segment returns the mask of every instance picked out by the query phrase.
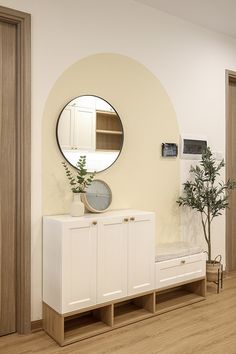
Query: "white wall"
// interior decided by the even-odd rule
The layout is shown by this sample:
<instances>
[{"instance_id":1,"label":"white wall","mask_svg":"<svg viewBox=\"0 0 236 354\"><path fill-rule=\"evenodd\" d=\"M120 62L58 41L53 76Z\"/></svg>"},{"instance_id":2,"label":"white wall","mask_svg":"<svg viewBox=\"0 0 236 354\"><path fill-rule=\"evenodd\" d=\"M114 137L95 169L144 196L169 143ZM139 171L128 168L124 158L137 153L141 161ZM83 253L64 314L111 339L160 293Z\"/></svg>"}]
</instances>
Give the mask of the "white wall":
<instances>
[{"instance_id":1,"label":"white wall","mask_svg":"<svg viewBox=\"0 0 236 354\"><path fill-rule=\"evenodd\" d=\"M127 55L145 65L163 84L174 106L179 124L180 132L208 135L210 144L214 150L224 152L225 140L225 68L236 70L236 42L232 38L221 35L191 24L166 14L159 12L130 0L14 0L0 0L1 5L32 13L32 178L32 319L36 320L41 317L41 177L41 122L44 106L50 90L56 80L66 68L78 60L88 55L103 52L112 52ZM216 252L220 252L224 244L224 219L221 218L215 234L217 240L215 246Z\"/></svg>"}]
</instances>

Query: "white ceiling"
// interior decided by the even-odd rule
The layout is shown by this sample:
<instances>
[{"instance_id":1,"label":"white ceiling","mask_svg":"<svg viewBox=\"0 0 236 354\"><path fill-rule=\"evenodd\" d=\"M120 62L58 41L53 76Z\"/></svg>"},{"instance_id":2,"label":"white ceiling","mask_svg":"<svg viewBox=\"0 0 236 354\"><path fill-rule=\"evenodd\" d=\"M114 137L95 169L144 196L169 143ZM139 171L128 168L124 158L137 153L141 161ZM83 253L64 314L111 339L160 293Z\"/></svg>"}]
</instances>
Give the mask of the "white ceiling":
<instances>
[{"instance_id":1,"label":"white ceiling","mask_svg":"<svg viewBox=\"0 0 236 354\"><path fill-rule=\"evenodd\" d=\"M163 11L191 22L205 27L215 31L223 33L232 36L236 38L236 0L135 0L135 1L159 10Z\"/></svg>"}]
</instances>

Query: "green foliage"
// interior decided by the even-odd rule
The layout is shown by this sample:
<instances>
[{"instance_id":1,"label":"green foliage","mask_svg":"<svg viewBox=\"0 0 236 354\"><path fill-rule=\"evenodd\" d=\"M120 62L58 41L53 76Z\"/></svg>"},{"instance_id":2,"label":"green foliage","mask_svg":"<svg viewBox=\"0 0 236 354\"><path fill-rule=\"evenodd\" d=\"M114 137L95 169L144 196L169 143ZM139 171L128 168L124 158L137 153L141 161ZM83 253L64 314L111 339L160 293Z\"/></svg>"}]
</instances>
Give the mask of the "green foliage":
<instances>
[{"instance_id":1,"label":"green foliage","mask_svg":"<svg viewBox=\"0 0 236 354\"><path fill-rule=\"evenodd\" d=\"M76 165L78 171L77 172L75 176L68 167L67 163L66 162L62 162L63 167L64 165L66 175L68 179L71 186L71 189L73 193L85 193L89 185L91 185L93 178L94 180L95 172L93 172L89 176L86 167L86 156L80 156L80 157Z\"/></svg>"},{"instance_id":2,"label":"green foliage","mask_svg":"<svg viewBox=\"0 0 236 354\"><path fill-rule=\"evenodd\" d=\"M224 159L219 163L216 162L212 155L210 148L209 147L202 153L202 159L200 162L200 166L192 167L191 165L190 172L192 178L183 184L184 188L183 196L180 197L177 202L181 206L187 206L200 212L204 235L208 248L208 260L211 261L211 223L214 218L222 214L223 210L228 207L229 192L236 188L236 181L229 180L225 183L216 181L220 174L220 170L225 166Z\"/></svg>"}]
</instances>

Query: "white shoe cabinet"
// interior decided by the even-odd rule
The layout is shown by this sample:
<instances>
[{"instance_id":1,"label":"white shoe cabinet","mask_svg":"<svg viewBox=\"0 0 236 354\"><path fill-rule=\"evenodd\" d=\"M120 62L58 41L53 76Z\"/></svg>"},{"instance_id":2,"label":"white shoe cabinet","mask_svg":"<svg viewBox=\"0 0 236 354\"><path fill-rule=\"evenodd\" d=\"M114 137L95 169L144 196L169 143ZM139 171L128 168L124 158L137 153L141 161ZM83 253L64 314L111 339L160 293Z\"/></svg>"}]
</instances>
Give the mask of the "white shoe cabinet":
<instances>
[{"instance_id":1,"label":"white shoe cabinet","mask_svg":"<svg viewBox=\"0 0 236 354\"><path fill-rule=\"evenodd\" d=\"M158 291L155 284L155 222L154 213L134 210L111 211L103 214L86 214L82 217L71 217L67 215L51 216L44 217L43 224L43 326L46 332L61 345L65 345L80 340L138 321L187 304L202 300L205 295L205 277L188 281L170 289L167 287Z\"/></svg>"}]
</instances>

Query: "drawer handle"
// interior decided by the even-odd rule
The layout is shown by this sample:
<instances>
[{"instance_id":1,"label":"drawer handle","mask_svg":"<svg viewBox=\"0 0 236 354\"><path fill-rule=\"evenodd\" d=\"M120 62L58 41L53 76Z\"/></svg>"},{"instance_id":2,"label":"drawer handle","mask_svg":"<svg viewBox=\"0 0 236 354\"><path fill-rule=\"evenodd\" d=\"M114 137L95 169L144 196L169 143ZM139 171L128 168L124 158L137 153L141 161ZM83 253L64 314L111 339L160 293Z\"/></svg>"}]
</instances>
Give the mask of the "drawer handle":
<instances>
[{"instance_id":1,"label":"drawer handle","mask_svg":"<svg viewBox=\"0 0 236 354\"><path fill-rule=\"evenodd\" d=\"M128 218L124 218L124 222L128 222L130 220Z\"/></svg>"},{"instance_id":2,"label":"drawer handle","mask_svg":"<svg viewBox=\"0 0 236 354\"><path fill-rule=\"evenodd\" d=\"M93 221L92 224L93 225L97 225L97 221Z\"/></svg>"},{"instance_id":3,"label":"drawer handle","mask_svg":"<svg viewBox=\"0 0 236 354\"><path fill-rule=\"evenodd\" d=\"M181 264L185 264L187 262L185 260L181 260Z\"/></svg>"},{"instance_id":4,"label":"drawer handle","mask_svg":"<svg viewBox=\"0 0 236 354\"><path fill-rule=\"evenodd\" d=\"M131 217L130 220L131 221L135 221L135 217Z\"/></svg>"}]
</instances>

